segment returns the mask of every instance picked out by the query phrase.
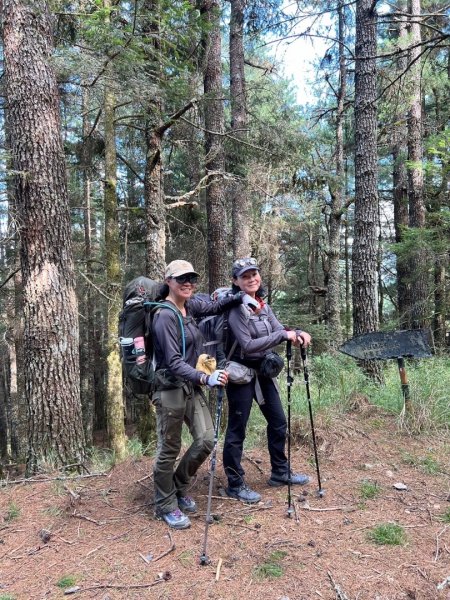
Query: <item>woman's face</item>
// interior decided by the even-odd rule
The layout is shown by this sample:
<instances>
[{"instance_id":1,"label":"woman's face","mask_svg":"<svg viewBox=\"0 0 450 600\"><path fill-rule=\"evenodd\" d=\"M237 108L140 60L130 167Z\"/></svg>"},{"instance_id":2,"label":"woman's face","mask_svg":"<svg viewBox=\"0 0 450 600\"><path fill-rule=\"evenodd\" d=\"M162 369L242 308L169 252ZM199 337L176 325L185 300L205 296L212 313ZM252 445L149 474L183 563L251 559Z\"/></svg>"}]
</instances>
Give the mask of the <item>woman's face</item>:
<instances>
[{"instance_id":1,"label":"woman's face","mask_svg":"<svg viewBox=\"0 0 450 600\"><path fill-rule=\"evenodd\" d=\"M243 291L253 297L255 297L256 293L261 285L261 277L259 271L255 269L253 269L245 272L240 276L233 280L235 284Z\"/></svg>"},{"instance_id":2,"label":"woman's face","mask_svg":"<svg viewBox=\"0 0 450 600\"><path fill-rule=\"evenodd\" d=\"M177 278L170 278L166 279L166 282L169 287L171 295L176 299L182 302L184 302L190 298L193 294L195 290L196 286L196 282L188 281L184 281L180 282L176 280L178 279L182 280L187 278L183 277Z\"/></svg>"}]
</instances>

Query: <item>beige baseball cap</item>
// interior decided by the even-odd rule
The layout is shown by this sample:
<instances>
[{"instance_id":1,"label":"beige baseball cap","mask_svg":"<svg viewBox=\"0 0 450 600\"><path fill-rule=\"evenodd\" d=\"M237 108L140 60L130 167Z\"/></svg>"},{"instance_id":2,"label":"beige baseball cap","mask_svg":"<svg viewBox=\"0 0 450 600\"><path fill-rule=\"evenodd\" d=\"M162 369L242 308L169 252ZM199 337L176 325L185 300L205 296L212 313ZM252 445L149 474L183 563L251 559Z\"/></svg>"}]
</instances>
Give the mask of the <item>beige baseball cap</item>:
<instances>
[{"instance_id":1,"label":"beige baseball cap","mask_svg":"<svg viewBox=\"0 0 450 600\"><path fill-rule=\"evenodd\" d=\"M190 262L183 260L174 260L168 264L165 270L165 278L176 277L186 274L194 274L198 276L199 274L194 270L193 266Z\"/></svg>"}]
</instances>

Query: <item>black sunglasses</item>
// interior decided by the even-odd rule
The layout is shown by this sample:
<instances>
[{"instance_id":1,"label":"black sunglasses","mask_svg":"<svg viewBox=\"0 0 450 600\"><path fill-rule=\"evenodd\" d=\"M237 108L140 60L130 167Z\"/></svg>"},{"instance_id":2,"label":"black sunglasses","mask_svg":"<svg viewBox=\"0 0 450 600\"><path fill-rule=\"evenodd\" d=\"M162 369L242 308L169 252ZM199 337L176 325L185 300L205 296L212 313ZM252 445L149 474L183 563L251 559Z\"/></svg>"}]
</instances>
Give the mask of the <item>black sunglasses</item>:
<instances>
[{"instance_id":1,"label":"black sunglasses","mask_svg":"<svg viewBox=\"0 0 450 600\"><path fill-rule=\"evenodd\" d=\"M184 283L197 284L198 282L199 276L195 274L191 274L187 273L189 274L184 274L179 276L173 277L171 278L173 279L179 284L186 284Z\"/></svg>"}]
</instances>

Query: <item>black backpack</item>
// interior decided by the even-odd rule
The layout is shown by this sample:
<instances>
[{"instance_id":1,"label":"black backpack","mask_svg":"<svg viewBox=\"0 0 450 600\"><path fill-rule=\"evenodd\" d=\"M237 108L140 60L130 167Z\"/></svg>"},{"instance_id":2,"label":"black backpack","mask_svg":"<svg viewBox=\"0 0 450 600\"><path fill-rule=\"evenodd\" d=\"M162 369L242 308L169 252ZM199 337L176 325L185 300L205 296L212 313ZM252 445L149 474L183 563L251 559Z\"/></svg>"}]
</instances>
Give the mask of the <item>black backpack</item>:
<instances>
[{"instance_id":1,"label":"black backpack","mask_svg":"<svg viewBox=\"0 0 450 600\"><path fill-rule=\"evenodd\" d=\"M185 356L185 341L182 317L175 307L161 300L161 292L163 285L141 275L129 282L124 289L123 298L123 308L119 316L118 331L123 371L128 384L134 394L149 394L153 392L155 381L155 373L153 361L152 318L159 309L164 308L172 310L178 317L180 326L182 351L183 357ZM134 340L140 337L144 338L144 349L136 348ZM138 356L142 356L145 351L145 360L137 360Z\"/></svg>"}]
</instances>

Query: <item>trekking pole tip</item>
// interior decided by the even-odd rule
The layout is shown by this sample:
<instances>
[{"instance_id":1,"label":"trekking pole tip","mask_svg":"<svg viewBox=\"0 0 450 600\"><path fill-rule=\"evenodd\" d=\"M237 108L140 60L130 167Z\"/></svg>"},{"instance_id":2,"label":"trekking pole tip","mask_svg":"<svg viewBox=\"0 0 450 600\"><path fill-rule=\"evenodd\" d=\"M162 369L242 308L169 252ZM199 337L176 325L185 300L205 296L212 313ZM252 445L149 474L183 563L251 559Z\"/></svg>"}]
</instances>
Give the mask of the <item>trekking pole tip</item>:
<instances>
[{"instance_id":1,"label":"trekking pole tip","mask_svg":"<svg viewBox=\"0 0 450 600\"><path fill-rule=\"evenodd\" d=\"M201 566L206 566L210 564L210 560L209 559L206 555L207 554L202 554L200 557L199 562Z\"/></svg>"},{"instance_id":2,"label":"trekking pole tip","mask_svg":"<svg viewBox=\"0 0 450 600\"><path fill-rule=\"evenodd\" d=\"M318 496L321 498L323 498L325 494L325 490L323 489L319 489L318 492Z\"/></svg>"}]
</instances>

